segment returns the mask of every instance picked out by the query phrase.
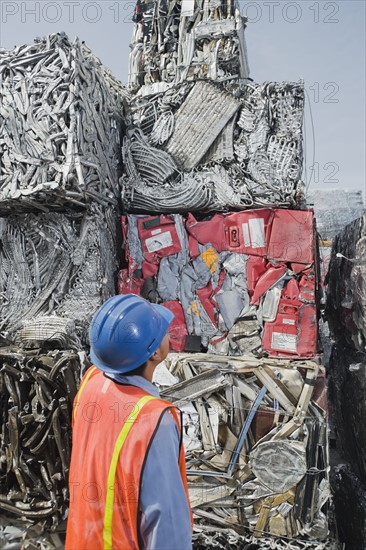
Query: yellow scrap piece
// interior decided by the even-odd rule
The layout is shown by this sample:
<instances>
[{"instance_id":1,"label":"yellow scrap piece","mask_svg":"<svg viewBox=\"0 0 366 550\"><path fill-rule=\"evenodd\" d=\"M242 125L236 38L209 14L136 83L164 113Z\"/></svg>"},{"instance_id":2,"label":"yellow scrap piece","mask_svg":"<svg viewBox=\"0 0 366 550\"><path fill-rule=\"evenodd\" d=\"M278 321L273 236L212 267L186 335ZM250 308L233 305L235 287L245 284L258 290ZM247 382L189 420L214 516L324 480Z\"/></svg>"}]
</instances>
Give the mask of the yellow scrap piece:
<instances>
[{"instance_id":1,"label":"yellow scrap piece","mask_svg":"<svg viewBox=\"0 0 366 550\"><path fill-rule=\"evenodd\" d=\"M212 247L210 247L201 254L202 258L206 264L212 274L217 268L219 263L219 257L218 255Z\"/></svg>"},{"instance_id":2,"label":"yellow scrap piece","mask_svg":"<svg viewBox=\"0 0 366 550\"><path fill-rule=\"evenodd\" d=\"M266 525L268 521L270 510L274 507L278 506L286 501L293 505L294 503L295 492L294 489L291 489L285 493L279 494L275 496L271 496L264 498L261 502L256 504L254 507L255 512L258 513L259 511L259 517L253 533L254 537L261 537L265 531Z\"/></svg>"}]
</instances>

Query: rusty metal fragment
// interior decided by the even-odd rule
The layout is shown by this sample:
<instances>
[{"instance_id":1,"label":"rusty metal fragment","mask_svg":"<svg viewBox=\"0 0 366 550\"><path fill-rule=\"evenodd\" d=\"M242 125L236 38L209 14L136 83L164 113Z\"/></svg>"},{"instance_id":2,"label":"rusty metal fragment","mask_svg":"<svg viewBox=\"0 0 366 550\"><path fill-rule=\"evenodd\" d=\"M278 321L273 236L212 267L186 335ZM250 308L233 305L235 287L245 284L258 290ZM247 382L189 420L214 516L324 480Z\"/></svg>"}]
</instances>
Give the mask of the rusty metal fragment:
<instances>
[{"instance_id":1,"label":"rusty metal fragment","mask_svg":"<svg viewBox=\"0 0 366 550\"><path fill-rule=\"evenodd\" d=\"M0 509L11 516L37 524L57 527L58 523L65 517L67 502L67 484L71 444L71 415L72 405L81 376L81 370L85 365L81 364L80 355L74 351L58 351L40 352L40 350L29 351L2 347L0 351L0 383L2 398L0 404L1 429L0 452L2 459L0 463Z\"/></svg>"}]
</instances>

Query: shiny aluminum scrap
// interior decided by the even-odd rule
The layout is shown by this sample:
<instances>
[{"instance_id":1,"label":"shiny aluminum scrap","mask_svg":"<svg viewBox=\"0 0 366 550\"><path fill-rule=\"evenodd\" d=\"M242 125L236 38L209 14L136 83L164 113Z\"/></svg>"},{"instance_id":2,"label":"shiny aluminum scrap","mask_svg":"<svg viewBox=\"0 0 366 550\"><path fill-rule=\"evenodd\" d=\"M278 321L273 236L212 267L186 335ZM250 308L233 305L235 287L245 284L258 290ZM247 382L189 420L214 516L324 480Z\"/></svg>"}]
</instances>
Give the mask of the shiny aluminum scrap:
<instances>
[{"instance_id":1,"label":"shiny aluminum scrap","mask_svg":"<svg viewBox=\"0 0 366 550\"><path fill-rule=\"evenodd\" d=\"M303 189L301 178L303 160L302 127L304 104L304 82L265 83L261 84L233 82L229 84L205 81L185 82L175 86L158 82L132 98L127 117L127 130L122 149L125 172L121 179L122 197L126 210L132 212L171 212L240 210L264 206L275 206L283 208L303 206Z\"/></svg>"},{"instance_id":2,"label":"shiny aluminum scrap","mask_svg":"<svg viewBox=\"0 0 366 550\"><path fill-rule=\"evenodd\" d=\"M66 342L76 350L86 343L88 326L92 316L100 304L115 293L114 274L117 268L117 251L114 239L117 218L113 210L94 207L93 211L77 213L70 211L68 215L55 213L12 215L6 218L0 218L0 339L1 343L28 342L32 348L46 340Z\"/></svg>"},{"instance_id":3,"label":"shiny aluminum scrap","mask_svg":"<svg viewBox=\"0 0 366 550\"><path fill-rule=\"evenodd\" d=\"M20 46L11 51L0 48L0 213L7 213L13 209L34 210L84 206L86 202L96 201L102 204L116 204L119 192L118 179L121 174L120 138L124 113L124 102L128 92L123 86L88 48L77 39L72 43L63 32L36 39L32 45Z\"/></svg>"},{"instance_id":4,"label":"shiny aluminum scrap","mask_svg":"<svg viewBox=\"0 0 366 550\"><path fill-rule=\"evenodd\" d=\"M72 404L80 381L81 369L80 354L74 351L52 351L41 354L39 349L27 352L16 348L0 348L0 391L2 398L0 402L1 431L0 446L0 510L4 513L48 527L57 527L59 521L66 518L68 493L67 488L71 443L71 420Z\"/></svg>"},{"instance_id":5,"label":"shiny aluminum scrap","mask_svg":"<svg viewBox=\"0 0 366 550\"><path fill-rule=\"evenodd\" d=\"M245 542L257 543L260 548L285 548L324 549L329 548L328 510L330 502L327 427L326 413L319 405L319 396L324 396L324 376L318 377L320 366L312 361L261 360L204 355L170 354L166 361L169 371L181 381L168 387L171 381L167 381L160 395L176 404L183 412L184 440L191 502L195 519L195 536L197 547L241 548ZM225 533L232 543L227 546L213 543L220 530ZM294 546L287 546L289 539L294 539ZM160 377L160 384L164 384L164 378Z\"/></svg>"},{"instance_id":6,"label":"shiny aluminum scrap","mask_svg":"<svg viewBox=\"0 0 366 550\"><path fill-rule=\"evenodd\" d=\"M132 39L129 67L129 88L134 89L144 85L148 86L156 82L173 83L177 84L187 79L197 78L224 81L236 78L248 78L249 70L244 32L247 18L241 16L237 0L222 1L216 0L138 0L133 19L135 24Z\"/></svg>"}]
</instances>

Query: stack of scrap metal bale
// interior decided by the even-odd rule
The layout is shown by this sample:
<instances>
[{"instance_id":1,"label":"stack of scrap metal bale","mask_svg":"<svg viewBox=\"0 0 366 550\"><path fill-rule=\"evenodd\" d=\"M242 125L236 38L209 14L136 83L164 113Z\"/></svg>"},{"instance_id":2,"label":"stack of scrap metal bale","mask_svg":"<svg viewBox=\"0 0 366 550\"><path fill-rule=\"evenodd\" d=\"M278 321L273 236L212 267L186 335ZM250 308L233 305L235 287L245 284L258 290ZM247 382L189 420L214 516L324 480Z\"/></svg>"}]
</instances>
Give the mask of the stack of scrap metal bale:
<instances>
[{"instance_id":1,"label":"stack of scrap metal bale","mask_svg":"<svg viewBox=\"0 0 366 550\"><path fill-rule=\"evenodd\" d=\"M344 189L312 189L307 191L306 196L307 203L313 206L314 212L317 222L317 230L321 238L319 244L321 279L324 282L328 269L331 253L332 240L339 233L350 223L358 218L363 214L364 208L363 198L361 190Z\"/></svg>"},{"instance_id":2,"label":"stack of scrap metal bale","mask_svg":"<svg viewBox=\"0 0 366 550\"><path fill-rule=\"evenodd\" d=\"M79 383L82 365L85 361L81 352L86 347L88 325L93 314L102 302L115 293L115 275L118 268L116 242L119 194L118 183L121 167L121 139L126 91L84 44L69 41L64 34L54 34L27 46L16 47L13 51L0 50L0 163L0 385L1 389L0 490L0 510L28 520L43 522L54 527L65 517L67 504L67 477L70 455L71 407Z\"/></svg>"},{"instance_id":3,"label":"stack of scrap metal bale","mask_svg":"<svg viewBox=\"0 0 366 550\"><path fill-rule=\"evenodd\" d=\"M122 152L126 171L121 179L125 214L122 219L126 264L119 274L119 293L133 292L172 310L176 316L170 328L172 353L166 362L170 370L157 377L164 395L183 409L189 485L195 521L194 541L197 548L323 549L336 547L329 534L328 515L330 504L326 406L324 370L319 364L317 319L318 272L313 211L304 208L301 178L304 91L302 82L256 84L250 81L244 35L245 23L236 3L213 0L137 0L128 85L132 94Z\"/></svg>"},{"instance_id":4,"label":"stack of scrap metal bale","mask_svg":"<svg viewBox=\"0 0 366 550\"><path fill-rule=\"evenodd\" d=\"M365 264L366 214L351 223L334 239L328 277L327 316L331 334L334 342L329 362L329 396L339 458L339 463L331 480L334 486L336 511L341 540L346 542L346 549L365 548L366 531L366 433L364 420L366 412L366 355L365 351L366 339L366 268Z\"/></svg>"}]
</instances>

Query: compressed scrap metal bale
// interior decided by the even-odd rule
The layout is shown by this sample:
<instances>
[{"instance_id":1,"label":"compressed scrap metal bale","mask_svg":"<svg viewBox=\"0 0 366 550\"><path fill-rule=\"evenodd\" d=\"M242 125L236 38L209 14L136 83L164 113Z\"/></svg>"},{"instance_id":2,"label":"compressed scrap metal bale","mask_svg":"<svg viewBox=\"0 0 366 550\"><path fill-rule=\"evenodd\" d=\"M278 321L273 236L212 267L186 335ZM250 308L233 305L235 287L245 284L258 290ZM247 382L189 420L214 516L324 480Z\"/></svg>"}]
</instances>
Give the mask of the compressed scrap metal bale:
<instances>
[{"instance_id":1,"label":"compressed scrap metal bale","mask_svg":"<svg viewBox=\"0 0 366 550\"><path fill-rule=\"evenodd\" d=\"M366 487L348 464L340 464L333 469L331 475L331 481L334 499L336 517L339 536L339 540L344 543L344 550L365 550L366 544Z\"/></svg>"},{"instance_id":2,"label":"compressed scrap metal bale","mask_svg":"<svg viewBox=\"0 0 366 550\"><path fill-rule=\"evenodd\" d=\"M248 78L249 71L244 33L246 19L240 15L239 3L235 0L228 2L222 2L215 0L138 0L133 19L135 24L132 39L129 66L129 86L132 90L158 82L178 84L186 79L196 78L223 81L238 78Z\"/></svg>"},{"instance_id":3,"label":"compressed scrap metal bale","mask_svg":"<svg viewBox=\"0 0 366 550\"><path fill-rule=\"evenodd\" d=\"M341 456L350 464L362 483L366 486L366 428L364 420L366 415L366 356L365 352L356 351L337 342L333 347L329 360L328 370L329 392L329 399L332 410L332 420L334 425L337 448Z\"/></svg>"},{"instance_id":4,"label":"compressed scrap metal bale","mask_svg":"<svg viewBox=\"0 0 366 550\"><path fill-rule=\"evenodd\" d=\"M345 228L345 226L361 216L365 209L361 190L341 189L312 189L307 191L306 196L306 203L313 208L317 222L317 229L323 240L328 240L332 239Z\"/></svg>"},{"instance_id":5,"label":"compressed scrap metal bale","mask_svg":"<svg viewBox=\"0 0 366 550\"><path fill-rule=\"evenodd\" d=\"M65 519L67 507L67 483L70 459L71 437L71 419L72 405L80 379L81 372L80 355L74 351L24 351L17 348L0 348L0 385L1 389L0 414L2 421L0 445L0 510L5 514L35 523L56 527L61 519Z\"/></svg>"},{"instance_id":6,"label":"compressed scrap metal bale","mask_svg":"<svg viewBox=\"0 0 366 550\"><path fill-rule=\"evenodd\" d=\"M170 354L165 362L172 374L178 377L180 381L161 390L161 395L181 408L183 412L184 440L191 503L195 519L195 538L197 547L242 548L245 542L255 543L261 548L285 548L324 549L333 547L329 534L327 513L330 504L327 426L326 412L316 403L324 388L324 376L318 377L319 365L312 361L293 362L283 360L222 357L200 354ZM230 547L215 539L221 530L231 539ZM287 546L289 539L294 539L294 546Z\"/></svg>"},{"instance_id":7,"label":"compressed scrap metal bale","mask_svg":"<svg viewBox=\"0 0 366 550\"><path fill-rule=\"evenodd\" d=\"M302 125L304 105L304 83L265 83L261 85L232 83L228 85L198 81L175 86L159 83L133 97L128 113L127 136L123 144L123 156L126 174L121 177L122 197L126 210L132 212L171 212L239 210L264 206L297 207L302 204L302 192L301 175L303 158L302 141Z\"/></svg>"},{"instance_id":8,"label":"compressed scrap metal bale","mask_svg":"<svg viewBox=\"0 0 366 550\"><path fill-rule=\"evenodd\" d=\"M128 215L122 217L122 223L127 267L119 272L119 292L139 294L154 303L162 303L174 312L175 318L170 328L172 349L176 351L200 351L203 347L214 353L236 355L260 355L310 357L316 356L318 335L317 322L318 284L315 257L313 212L272 209L259 209L237 213L219 214L198 221L191 212L186 218L178 214L143 216Z\"/></svg>"},{"instance_id":9,"label":"compressed scrap metal bale","mask_svg":"<svg viewBox=\"0 0 366 550\"><path fill-rule=\"evenodd\" d=\"M119 193L118 181L121 171L120 139L124 114L124 103L127 93L123 86L101 63L86 46L77 39L71 43L65 33L48 35L45 39L36 39L32 45L16 47L12 52L0 48L0 214L22 210L63 209L67 206L80 208L88 202L97 201L103 204L116 204Z\"/></svg>"},{"instance_id":10,"label":"compressed scrap metal bale","mask_svg":"<svg viewBox=\"0 0 366 550\"><path fill-rule=\"evenodd\" d=\"M346 226L344 230L334 239L328 274L327 309L327 316L332 336L337 340L356 350L364 351L366 343L366 265L365 261L366 229L366 215L363 216Z\"/></svg>"},{"instance_id":11,"label":"compressed scrap metal bale","mask_svg":"<svg viewBox=\"0 0 366 550\"><path fill-rule=\"evenodd\" d=\"M116 230L116 213L112 210L95 207L89 212L71 212L67 215L59 213L12 215L6 218L0 218L0 341L13 343L18 337L21 343L29 342L33 348L46 339L62 340L72 333L75 349L86 344L88 327L92 316L101 304L115 293L114 276L117 266L117 252L115 240Z\"/></svg>"}]
</instances>

